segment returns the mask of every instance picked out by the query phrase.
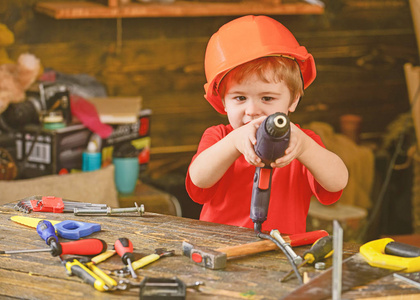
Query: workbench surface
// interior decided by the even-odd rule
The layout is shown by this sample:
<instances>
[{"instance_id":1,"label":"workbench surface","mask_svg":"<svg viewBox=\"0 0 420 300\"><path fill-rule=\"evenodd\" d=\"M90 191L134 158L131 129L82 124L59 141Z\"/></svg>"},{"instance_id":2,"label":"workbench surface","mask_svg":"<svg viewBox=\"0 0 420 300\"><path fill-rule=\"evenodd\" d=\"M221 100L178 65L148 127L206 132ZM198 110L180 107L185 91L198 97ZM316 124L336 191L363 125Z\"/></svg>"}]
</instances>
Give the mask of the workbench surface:
<instances>
[{"instance_id":1,"label":"workbench surface","mask_svg":"<svg viewBox=\"0 0 420 300\"><path fill-rule=\"evenodd\" d=\"M187 285L199 281L205 282L205 293L187 289L187 299L281 299L300 285L296 277L280 284L279 279L291 268L284 254L279 250L228 260L227 267L221 270L210 270L195 264L182 254L182 241L188 241L198 246L203 246L213 249L257 241L258 239L252 230L243 228L203 222L197 220L158 214L146 212L142 217L127 213L119 216L96 216L86 217L70 214L40 213L34 212L26 214L14 210L12 203L0 206L0 250L37 249L46 247L45 243L38 235L34 229L10 221L11 216L18 215L55 220L75 220L100 223L102 230L88 237L104 239L111 250L117 238L125 237L131 240L134 246L135 260L152 253L157 247L175 251L175 256L163 257L143 268L136 270L138 283L146 276L155 277L179 278ZM34 253L8 254L0 255L0 298L37 299L139 299L139 288L122 291L99 292L75 276L68 276L65 269L58 257L53 257L47 252ZM346 299L399 295L407 295L420 293L415 287L397 280L390 275L367 286L351 290L344 294ZM112 270L124 267L119 256L115 255L98 266L104 270ZM358 246L350 244L344 244L344 258L358 252ZM312 266L301 268L312 277L324 271L316 271ZM300 256L309 247L304 246L293 248ZM326 264L331 265L331 257Z\"/></svg>"}]
</instances>

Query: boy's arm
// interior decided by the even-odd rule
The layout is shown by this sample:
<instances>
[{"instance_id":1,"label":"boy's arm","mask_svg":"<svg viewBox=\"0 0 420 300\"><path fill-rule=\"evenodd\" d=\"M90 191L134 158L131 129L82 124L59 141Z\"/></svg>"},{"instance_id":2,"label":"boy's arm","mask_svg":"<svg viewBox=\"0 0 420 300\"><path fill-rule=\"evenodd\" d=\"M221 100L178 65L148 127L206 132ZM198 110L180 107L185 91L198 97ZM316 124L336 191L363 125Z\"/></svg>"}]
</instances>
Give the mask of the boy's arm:
<instances>
[{"instance_id":1,"label":"boy's arm","mask_svg":"<svg viewBox=\"0 0 420 300\"><path fill-rule=\"evenodd\" d=\"M219 181L231 165L243 154L246 160L250 163L257 166L263 166L260 159L255 153L253 146L256 142L255 136L256 130L264 118L259 118L231 132L225 137L200 153L191 164L189 168L189 174L192 181L198 188L209 188Z\"/></svg>"},{"instance_id":2,"label":"boy's arm","mask_svg":"<svg viewBox=\"0 0 420 300\"><path fill-rule=\"evenodd\" d=\"M272 166L281 167L288 164L295 158L305 165L320 185L327 190L331 192L338 192L346 187L348 180L348 170L341 158L334 153L324 148L293 124L290 143L289 147L286 151L286 155L276 161Z\"/></svg>"}]
</instances>

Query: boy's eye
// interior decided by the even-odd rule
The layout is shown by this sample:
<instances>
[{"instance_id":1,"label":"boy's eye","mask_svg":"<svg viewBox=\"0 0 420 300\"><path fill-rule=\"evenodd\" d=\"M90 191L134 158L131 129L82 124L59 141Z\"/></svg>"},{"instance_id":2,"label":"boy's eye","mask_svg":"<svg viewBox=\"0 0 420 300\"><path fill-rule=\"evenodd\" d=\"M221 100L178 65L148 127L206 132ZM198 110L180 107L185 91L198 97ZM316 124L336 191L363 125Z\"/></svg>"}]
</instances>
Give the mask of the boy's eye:
<instances>
[{"instance_id":1,"label":"boy's eye","mask_svg":"<svg viewBox=\"0 0 420 300\"><path fill-rule=\"evenodd\" d=\"M269 96L265 97L262 97L262 100L266 102L269 101L270 101L274 98L272 97L267 97Z\"/></svg>"},{"instance_id":2,"label":"boy's eye","mask_svg":"<svg viewBox=\"0 0 420 300\"><path fill-rule=\"evenodd\" d=\"M245 101L246 99L246 97L244 96L237 96L233 99L235 99L239 101Z\"/></svg>"}]
</instances>

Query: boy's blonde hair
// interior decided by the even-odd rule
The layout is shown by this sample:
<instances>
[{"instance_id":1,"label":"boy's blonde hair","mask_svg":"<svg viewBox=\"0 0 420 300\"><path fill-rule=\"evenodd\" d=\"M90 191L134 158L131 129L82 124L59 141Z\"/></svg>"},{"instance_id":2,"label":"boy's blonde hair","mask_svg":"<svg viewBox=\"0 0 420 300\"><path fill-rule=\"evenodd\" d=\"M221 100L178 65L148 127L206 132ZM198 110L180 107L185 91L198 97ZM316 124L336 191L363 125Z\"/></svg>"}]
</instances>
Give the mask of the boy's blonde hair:
<instances>
[{"instance_id":1,"label":"boy's blonde hair","mask_svg":"<svg viewBox=\"0 0 420 300\"><path fill-rule=\"evenodd\" d=\"M278 82L284 81L291 93L291 101L304 95L303 86L303 82L299 66L295 60L287 57L279 56L268 56L253 60L238 66L227 73L221 81L219 85L218 92L223 100L226 90L227 82L232 82L240 83L245 79L254 74L261 80L268 83L273 82L277 83Z\"/></svg>"}]
</instances>

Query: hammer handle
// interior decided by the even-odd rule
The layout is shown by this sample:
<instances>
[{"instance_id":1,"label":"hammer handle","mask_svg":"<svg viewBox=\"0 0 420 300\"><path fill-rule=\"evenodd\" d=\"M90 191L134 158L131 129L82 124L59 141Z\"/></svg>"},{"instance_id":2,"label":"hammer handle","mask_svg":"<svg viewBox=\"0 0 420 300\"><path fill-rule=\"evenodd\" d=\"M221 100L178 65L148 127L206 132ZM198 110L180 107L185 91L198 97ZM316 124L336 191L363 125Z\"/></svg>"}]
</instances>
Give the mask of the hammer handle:
<instances>
[{"instance_id":1,"label":"hammer handle","mask_svg":"<svg viewBox=\"0 0 420 300\"><path fill-rule=\"evenodd\" d=\"M270 240L261 240L261 241L226 247L215 249L218 251L227 254L227 258L232 257L260 253L277 249L278 248L276 244ZM314 231L298 234L282 236L285 242L289 244L293 247L312 244L320 238L328 235L327 231L321 230Z\"/></svg>"},{"instance_id":2,"label":"hammer handle","mask_svg":"<svg viewBox=\"0 0 420 300\"><path fill-rule=\"evenodd\" d=\"M270 240L263 240L261 241L244 244L233 246L221 248L216 249L216 251L224 253L226 253L227 257L228 258L236 256L240 256L254 254L277 249L277 245Z\"/></svg>"}]
</instances>

